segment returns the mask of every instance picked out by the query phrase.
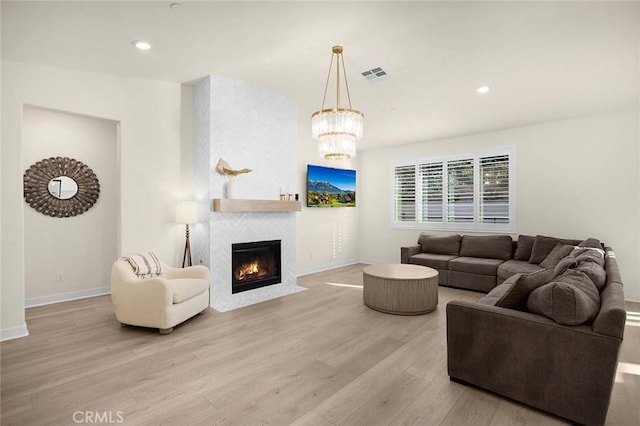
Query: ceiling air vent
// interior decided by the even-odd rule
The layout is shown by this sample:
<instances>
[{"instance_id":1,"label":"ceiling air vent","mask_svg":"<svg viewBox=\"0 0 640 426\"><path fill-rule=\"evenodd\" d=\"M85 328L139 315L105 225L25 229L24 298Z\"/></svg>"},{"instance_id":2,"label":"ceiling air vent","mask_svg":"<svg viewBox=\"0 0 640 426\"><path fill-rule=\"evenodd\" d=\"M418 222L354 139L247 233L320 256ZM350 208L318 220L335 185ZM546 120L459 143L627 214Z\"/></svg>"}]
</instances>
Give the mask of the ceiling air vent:
<instances>
[{"instance_id":1,"label":"ceiling air vent","mask_svg":"<svg viewBox=\"0 0 640 426\"><path fill-rule=\"evenodd\" d=\"M364 78L370 81L380 81L389 78L389 76L386 71L384 71L381 67L377 67L372 69L365 71L361 73Z\"/></svg>"}]
</instances>

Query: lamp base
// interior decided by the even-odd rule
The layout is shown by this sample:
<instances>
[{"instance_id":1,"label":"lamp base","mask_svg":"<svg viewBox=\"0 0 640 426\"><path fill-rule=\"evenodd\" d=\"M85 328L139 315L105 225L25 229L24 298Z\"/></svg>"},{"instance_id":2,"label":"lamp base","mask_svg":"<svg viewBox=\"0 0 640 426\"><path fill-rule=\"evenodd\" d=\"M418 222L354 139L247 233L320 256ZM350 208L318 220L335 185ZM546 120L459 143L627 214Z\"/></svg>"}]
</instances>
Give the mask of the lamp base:
<instances>
[{"instance_id":1,"label":"lamp base","mask_svg":"<svg viewBox=\"0 0 640 426\"><path fill-rule=\"evenodd\" d=\"M184 254L183 259L182 266L183 268L187 267L192 266L191 252L190 248L189 231L189 226L190 225L186 224L186 228L185 237L186 237Z\"/></svg>"}]
</instances>

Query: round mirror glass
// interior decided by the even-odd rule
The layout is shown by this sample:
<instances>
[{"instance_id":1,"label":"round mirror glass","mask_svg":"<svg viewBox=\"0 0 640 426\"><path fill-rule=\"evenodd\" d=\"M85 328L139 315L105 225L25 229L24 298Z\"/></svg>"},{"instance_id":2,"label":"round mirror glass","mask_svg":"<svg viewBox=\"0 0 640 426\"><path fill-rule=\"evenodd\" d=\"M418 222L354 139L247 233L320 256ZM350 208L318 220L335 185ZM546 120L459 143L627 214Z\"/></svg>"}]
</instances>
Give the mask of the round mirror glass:
<instances>
[{"instance_id":1,"label":"round mirror glass","mask_svg":"<svg viewBox=\"0 0 640 426\"><path fill-rule=\"evenodd\" d=\"M74 180L67 176L59 176L50 180L48 184L48 190L51 195L59 199L69 199L76 195L78 188L77 184Z\"/></svg>"}]
</instances>

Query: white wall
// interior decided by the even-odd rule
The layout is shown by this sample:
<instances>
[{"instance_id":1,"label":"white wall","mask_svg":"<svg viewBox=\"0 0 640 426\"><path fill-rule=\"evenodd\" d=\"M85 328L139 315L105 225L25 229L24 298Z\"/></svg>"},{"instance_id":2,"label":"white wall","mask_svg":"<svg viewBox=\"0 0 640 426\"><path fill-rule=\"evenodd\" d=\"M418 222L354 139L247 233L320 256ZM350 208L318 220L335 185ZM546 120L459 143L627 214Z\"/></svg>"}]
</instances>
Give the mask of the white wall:
<instances>
[{"instance_id":1,"label":"white wall","mask_svg":"<svg viewBox=\"0 0 640 426\"><path fill-rule=\"evenodd\" d=\"M169 264L177 264L184 244L184 228L173 223L175 201L183 196L181 186L181 132L180 119L181 88L179 84L122 77L7 61L2 61L2 303L2 330L24 327L24 212L25 205L22 195L22 149L21 145L22 107L26 104L112 120L120 122L120 181L121 205L119 215L119 240L118 254L126 254L151 249Z\"/></svg>"},{"instance_id":2,"label":"white wall","mask_svg":"<svg viewBox=\"0 0 640 426\"><path fill-rule=\"evenodd\" d=\"M637 260L640 252L640 179L638 110L633 110L605 115L585 117L487 133L363 152L359 157L361 173L360 191L359 240L358 252L361 258L377 261L399 262L401 245L414 245L420 231L391 228L391 165L395 160L445 153L454 153L479 148L507 145L516 145L517 173L517 234L540 234L578 239L592 236L600 239L615 250L623 276L626 298L640 301L640 264Z\"/></svg>"},{"instance_id":3,"label":"white wall","mask_svg":"<svg viewBox=\"0 0 640 426\"><path fill-rule=\"evenodd\" d=\"M297 266L299 275L352 263L358 261L358 222L359 214L362 210L360 192L362 176L358 169L359 156L349 160L326 160L319 156L317 144L311 137L311 131L310 127L311 117L300 114L298 125L298 168L297 185L294 191L299 193L303 204L302 211L296 215L297 239ZM356 170L356 207L326 208L312 208L306 207L306 176L308 164ZM366 145L366 132L362 143Z\"/></svg>"},{"instance_id":4,"label":"white wall","mask_svg":"<svg viewBox=\"0 0 640 426\"><path fill-rule=\"evenodd\" d=\"M117 256L117 222L119 202L119 184L117 164L117 122L55 111L25 105L23 113L22 142L22 169L26 170L38 161L51 157L70 157L82 162L91 168L98 177L100 188L99 198L92 208L80 215L68 218L58 218L45 215L25 205L24 212L25 270L25 291L28 305L41 303L57 299L51 296L74 297L70 293L77 295L92 294L86 290L102 293L109 287L110 270L112 262Z\"/></svg>"}]
</instances>

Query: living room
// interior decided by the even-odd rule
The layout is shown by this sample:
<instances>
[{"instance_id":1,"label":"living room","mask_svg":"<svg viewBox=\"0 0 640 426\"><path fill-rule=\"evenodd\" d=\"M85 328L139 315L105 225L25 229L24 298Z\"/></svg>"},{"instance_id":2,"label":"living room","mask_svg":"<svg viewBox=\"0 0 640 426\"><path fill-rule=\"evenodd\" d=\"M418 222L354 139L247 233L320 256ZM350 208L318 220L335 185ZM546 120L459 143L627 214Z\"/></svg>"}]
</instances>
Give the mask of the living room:
<instances>
[{"instance_id":1,"label":"living room","mask_svg":"<svg viewBox=\"0 0 640 426\"><path fill-rule=\"evenodd\" d=\"M300 195L303 207L291 216L295 222L292 272L307 290L268 303L284 304L331 283L348 296L338 306L348 309L357 289L337 285L360 285L362 263L399 263L400 247L415 244L422 230L438 234L492 234L488 231L428 229L395 222L393 168L398 162L509 147L515 154L515 214L508 235L550 235L565 238L597 238L614 248L624 282L625 300L640 302L640 179L637 2L376 2L340 3L341 12L336 16L334 3L292 2L254 2L114 3L2 2L2 258L2 339L17 345L54 326L47 323L47 311L67 325L74 321L51 309L65 309L63 301L91 296L108 300L110 267L118 257L151 250L171 266L180 266L184 248L184 228L172 218L178 201L194 199L210 209L212 198L224 197L224 180L213 171L217 157L206 158L213 186L208 193L198 192L194 93L199 82L211 75L258 86L290 100L294 108L291 177L264 182L265 155L232 152L223 156L233 167L254 170L234 180L236 197L277 199L281 190ZM47 218L29 207L23 196L23 173L37 160L59 155L77 157L96 169L102 190L93 217L100 211L99 223L79 224L85 218ZM311 113L320 108L332 45L342 43L353 107L365 113L365 131L355 159L331 161L321 158L311 135ZM357 207L324 209L305 206L308 164L357 170ZM206 226L217 217L209 209L191 229L194 263L212 267L212 255L201 248ZM368 315L354 319L361 327L367 320L381 327L401 326L397 317ZM108 155L82 145L85 140L97 145L94 129L106 127ZM196 327L208 314L166 337L202 335ZM371 83L359 74L380 65L389 75ZM230 310L215 317L224 324L241 318L243 310ZM467 297L462 290L442 294L438 310L443 312L448 298ZM142 53L131 46L133 40L148 38L153 48ZM315 414L334 424L348 420L319 411ZM335 294L323 289L317 300L332 301ZM333 305L311 311L330 316ZM405 324L410 331L420 326L419 318ZM627 385L637 382L637 374L627 374ZM491 86L488 94L476 92L481 85ZM76 136L56 129L77 129ZM261 141L266 146L278 142L268 138ZM143 334L143 341L150 342L154 334ZM284 312L304 314L289 306ZM397 342L379 344L390 350ZM353 328L355 341L364 344ZM74 269L85 269L76 279ZM258 312L248 316L257 323Z\"/></svg>"}]
</instances>

